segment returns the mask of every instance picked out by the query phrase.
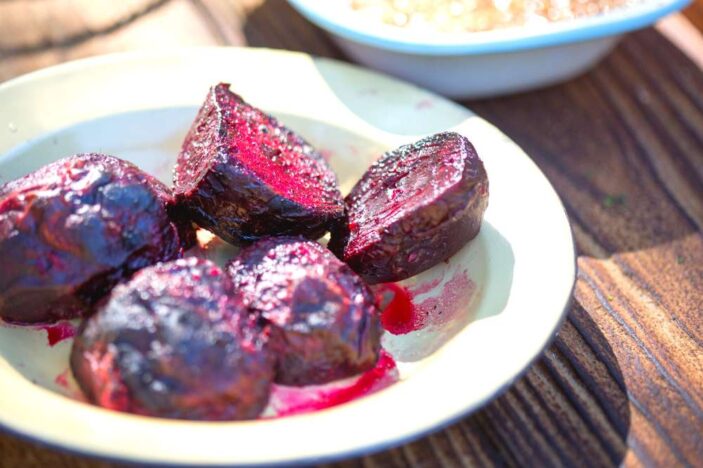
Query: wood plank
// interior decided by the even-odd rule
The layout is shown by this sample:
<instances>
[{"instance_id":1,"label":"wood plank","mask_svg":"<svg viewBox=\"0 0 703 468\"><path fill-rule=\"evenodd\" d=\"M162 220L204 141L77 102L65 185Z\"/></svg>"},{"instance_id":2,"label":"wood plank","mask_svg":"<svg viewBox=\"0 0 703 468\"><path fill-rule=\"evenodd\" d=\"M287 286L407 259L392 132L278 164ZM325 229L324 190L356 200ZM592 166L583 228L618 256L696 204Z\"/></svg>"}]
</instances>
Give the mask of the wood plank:
<instances>
[{"instance_id":1,"label":"wood plank","mask_svg":"<svg viewBox=\"0 0 703 468\"><path fill-rule=\"evenodd\" d=\"M693 25L699 30L703 31L703 1L699 0L693 0L689 6L683 11L684 14Z\"/></svg>"},{"instance_id":2,"label":"wood plank","mask_svg":"<svg viewBox=\"0 0 703 468\"><path fill-rule=\"evenodd\" d=\"M43 18L43 14L32 11L28 14L32 24L38 20L38 28L48 29L46 24L61 25L68 22L71 31L82 31L80 37L68 40L57 39L58 45L44 48L37 52L28 52L20 47L20 51L0 50L0 81L37 69L67 61L105 53L118 52L140 49L153 49L183 46L202 46L219 44L219 39L202 19L198 10L189 0L171 0L161 6L160 2L154 9L143 9L140 14L119 27L104 32L98 29L91 33L87 29L95 27L86 22L78 23L76 12L81 8L51 10L50 19L31 19ZM11 22L8 16L0 14L0 32ZM59 31L62 27L49 27L50 30ZM18 2L32 6L35 2ZM111 2L110 5L117 5L121 2ZM0 1L0 9L6 5ZM21 29L31 27L25 24ZM68 33L59 37L69 37ZM116 12L114 18L120 15Z\"/></svg>"},{"instance_id":3,"label":"wood plank","mask_svg":"<svg viewBox=\"0 0 703 468\"><path fill-rule=\"evenodd\" d=\"M60 2L34 1L13 1L0 3L0 25L5 33L0 38L0 53L25 53L40 52L52 47L65 47L77 44L91 37L109 34L164 5L167 0L127 0L115 3L106 9L103 2L87 2L80 0L67 0ZM59 23L60 27L52 27Z\"/></svg>"},{"instance_id":4,"label":"wood plank","mask_svg":"<svg viewBox=\"0 0 703 468\"><path fill-rule=\"evenodd\" d=\"M703 74L695 62L698 49L690 48L687 56L652 29L632 34L593 71L562 85L516 96L464 103L497 125L526 150L550 179L565 203L574 230L579 254L579 277L570 314L555 341L532 368L510 390L478 412L440 432L395 449L329 466L615 466L694 466L703 460L703 319ZM172 0L109 32L36 53L1 53L0 80L62 60L110 51L170 45L242 44L298 50L345 60L344 56L320 29L310 25L285 2L273 0ZM43 448L0 434L0 466L111 466ZM99 31L101 15L70 18L47 14L52 24L67 24L47 37L47 17L37 14L30 32L15 24L6 29L0 13L0 30L8 30L20 45L39 40L61 42L61 34L87 29ZM691 44L691 28L686 35L667 27L659 29L682 44ZM685 12L695 23L702 0ZM110 13L118 13L137 4L127 2ZM0 38L0 51L4 50L7 35Z\"/></svg>"}]
</instances>

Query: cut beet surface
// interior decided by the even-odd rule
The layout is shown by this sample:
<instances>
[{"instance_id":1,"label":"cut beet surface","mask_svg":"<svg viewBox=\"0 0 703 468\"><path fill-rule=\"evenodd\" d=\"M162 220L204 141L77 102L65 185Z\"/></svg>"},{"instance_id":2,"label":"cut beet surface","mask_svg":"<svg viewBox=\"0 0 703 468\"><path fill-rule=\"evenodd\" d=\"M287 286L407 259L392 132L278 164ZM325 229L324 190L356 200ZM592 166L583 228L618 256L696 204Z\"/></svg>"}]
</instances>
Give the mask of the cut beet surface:
<instances>
[{"instance_id":1,"label":"cut beet surface","mask_svg":"<svg viewBox=\"0 0 703 468\"><path fill-rule=\"evenodd\" d=\"M319 237L336 221L343 216L344 206L335 176L320 154L300 137L270 116L244 102L239 96L231 92L228 84L219 84L211 89L184 142L174 173L175 193L179 204L198 224L234 244L247 243L270 235L302 235L313 239Z\"/></svg>"},{"instance_id":2,"label":"cut beet surface","mask_svg":"<svg viewBox=\"0 0 703 468\"><path fill-rule=\"evenodd\" d=\"M320 244L300 238L267 238L245 249L230 263L227 270L250 313L262 318L270 325L270 344L278 359L275 382L297 386L324 383L358 374L374 367L379 355L381 330L374 296L358 275Z\"/></svg>"},{"instance_id":3,"label":"cut beet surface","mask_svg":"<svg viewBox=\"0 0 703 468\"><path fill-rule=\"evenodd\" d=\"M83 154L70 157L45 166L37 171L0 187L0 256L2 263L0 270L0 317L9 321L24 323L48 322L85 315L117 282L137 270L153 263L178 257L182 251L180 234L188 235L188 225L175 225L169 218L167 211L173 197L167 187L132 164L110 156L95 154Z\"/></svg>"},{"instance_id":4,"label":"cut beet surface","mask_svg":"<svg viewBox=\"0 0 703 468\"><path fill-rule=\"evenodd\" d=\"M488 181L483 164L468 139L456 133L446 132L428 137L385 154L371 166L346 198L348 219L335 227L329 246L334 253L371 284L403 280L430 268L453 255L478 234L483 214L488 204Z\"/></svg>"},{"instance_id":5,"label":"cut beet surface","mask_svg":"<svg viewBox=\"0 0 703 468\"><path fill-rule=\"evenodd\" d=\"M142 269L129 282L116 287L103 307L85 323L74 343L71 358L71 368L82 390L90 401L110 409L160 417L199 420L235 420L256 418L267 404L273 372L273 359L264 345L265 338L235 297L231 281L221 269L207 259L187 258Z\"/></svg>"}]
</instances>

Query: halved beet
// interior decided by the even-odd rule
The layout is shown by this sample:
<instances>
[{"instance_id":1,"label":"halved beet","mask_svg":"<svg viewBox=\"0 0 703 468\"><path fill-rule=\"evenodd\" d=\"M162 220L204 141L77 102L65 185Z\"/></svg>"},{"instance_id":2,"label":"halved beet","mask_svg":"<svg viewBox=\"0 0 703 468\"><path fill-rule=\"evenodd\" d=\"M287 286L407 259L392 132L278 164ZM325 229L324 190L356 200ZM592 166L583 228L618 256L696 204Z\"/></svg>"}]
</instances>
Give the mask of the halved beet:
<instances>
[{"instance_id":1,"label":"halved beet","mask_svg":"<svg viewBox=\"0 0 703 468\"><path fill-rule=\"evenodd\" d=\"M192 257L161 264L141 270L130 281L115 288L104 306L84 324L74 342L71 357L71 368L80 387L91 402L110 409L160 417L197 420L235 420L256 418L268 402L274 362L257 327L236 299L231 281L223 271L212 262Z\"/></svg>"},{"instance_id":2,"label":"halved beet","mask_svg":"<svg viewBox=\"0 0 703 468\"><path fill-rule=\"evenodd\" d=\"M344 205L335 176L320 154L300 137L270 116L244 102L241 97L231 92L228 84L219 84L211 89L184 142L174 173L175 191L178 203L198 224L234 244L246 243L271 235L302 235L309 238L319 238L331 224L343 216Z\"/></svg>"},{"instance_id":3,"label":"halved beet","mask_svg":"<svg viewBox=\"0 0 703 468\"><path fill-rule=\"evenodd\" d=\"M113 157L99 154L82 154L63 159L43 167L37 171L0 187L0 300L0 317L7 320L26 323L51 321L82 316L119 281L139 269L157 262L178 257L182 250L180 234L190 236L187 224L175 224L168 218L167 207L173 200L167 187L132 164Z\"/></svg>"},{"instance_id":4,"label":"halved beet","mask_svg":"<svg viewBox=\"0 0 703 468\"><path fill-rule=\"evenodd\" d=\"M270 345L278 357L275 381L287 385L321 384L360 373L374 367L379 355L381 329L374 296L361 278L319 243L299 238L283 237L262 240L245 249L226 267L243 302L254 316L262 318L270 324Z\"/></svg>"},{"instance_id":5,"label":"halved beet","mask_svg":"<svg viewBox=\"0 0 703 468\"><path fill-rule=\"evenodd\" d=\"M386 153L372 165L346 198L348 219L334 228L329 246L332 251L370 284L403 280L430 268L453 255L478 234L483 214L488 204L488 181L483 164L468 139L456 133L446 131Z\"/></svg>"}]
</instances>

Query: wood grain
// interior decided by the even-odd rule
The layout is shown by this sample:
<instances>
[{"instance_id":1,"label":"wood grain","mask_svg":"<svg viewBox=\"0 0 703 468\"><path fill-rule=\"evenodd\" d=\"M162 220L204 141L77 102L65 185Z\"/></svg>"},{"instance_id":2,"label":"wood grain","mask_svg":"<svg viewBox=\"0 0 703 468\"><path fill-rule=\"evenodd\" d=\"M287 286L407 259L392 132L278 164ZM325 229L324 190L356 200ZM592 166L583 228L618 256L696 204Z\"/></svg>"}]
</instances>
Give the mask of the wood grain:
<instances>
[{"instance_id":1,"label":"wood grain","mask_svg":"<svg viewBox=\"0 0 703 468\"><path fill-rule=\"evenodd\" d=\"M703 2L699 1L693 1L684 11L684 13L689 20L700 30L703 30Z\"/></svg>"},{"instance_id":2,"label":"wood grain","mask_svg":"<svg viewBox=\"0 0 703 468\"><path fill-rule=\"evenodd\" d=\"M654 29L632 33L596 69L563 85L515 96L463 103L501 128L528 152L554 185L563 200L572 224L578 248L578 279L572 308L555 341L523 378L485 408L438 433L391 450L329 466L449 466L701 466L703 458L703 73L700 68ZM32 12L41 1L0 1L0 31L14 31L0 36L0 80L61 61L111 51L170 45L234 44L283 48L346 60L321 30L310 25L284 2L276 0L172 0L168 2L103 2L101 16L75 18L82 9L80 0L67 1L68 9L56 9L49 20ZM0 466L113 466L39 447L7 435L0 435ZM700 30L703 0L698 0L685 13ZM122 18L128 18L113 28L105 18Z\"/></svg>"}]
</instances>

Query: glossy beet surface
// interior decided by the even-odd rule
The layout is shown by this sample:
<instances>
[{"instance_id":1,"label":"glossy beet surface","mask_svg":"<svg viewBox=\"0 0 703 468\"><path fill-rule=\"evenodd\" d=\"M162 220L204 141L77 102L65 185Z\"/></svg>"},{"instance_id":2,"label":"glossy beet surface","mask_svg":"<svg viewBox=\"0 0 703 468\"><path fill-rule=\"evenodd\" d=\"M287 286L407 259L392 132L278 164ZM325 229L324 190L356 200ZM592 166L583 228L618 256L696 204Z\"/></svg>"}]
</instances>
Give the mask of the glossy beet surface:
<instances>
[{"instance_id":1,"label":"glossy beet surface","mask_svg":"<svg viewBox=\"0 0 703 468\"><path fill-rule=\"evenodd\" d=\"M37 171L0 187L0 317L7 320L26 323L51 321L82 316L119 281L139 269L159 261L176 258L181 250L179 232L188 233L186 225L178 227L169 220L166 208L172 197L167 187L129 163L112 157L98 154L84 154L70 157L45 166Z\"/></svg>"},{"instance_id":2,"label":"glossy beet surface","mask_svg":"<svg viewBox=\"0 0 703 468\"><path fill-rule=\"evenodd\" d=\"M227 269L250 312L270 323L271 346L278 356L276 382L288 385L320 384L360 373L373 367L378 358L381 329L374 297L362 279L324 247L313 241L289 237L262 240L243 250Z\"/></svg>"},{"instance_id":3,"label":"glossy beet surface","mask_svg":"<svg viewBox=\"0 0 703 468\"><path fill-rule=\"evenodd\" d=\"M221 269L208 260L188 258L147 268L139 272L127 283L115 288L104 306L86 322L75 341L71 357L71 366L77 381L89 400L101 406L116 410L161 417L200 420L232 420L256 418L267 404L273 370L273 361L263 344L263 337L235 299L231 281Z\"/></svg>"},{"instance_id":4,"label":"glossy beet surface","mask_svg":"<svg viewBox=\"0 0 703 468\"><path fill-rule=\"evenodd\" d=\"M330 248L369 283L398 281L415 275L450 257L477 235L488 200L488 181L483 164L468 139L456 133L447 132L434 135L387 153L371 166L346 198L348 217L347 222L339 224L332 234Z\"/></svg>"},{"instance_id":5,"label":"glossy beet surface","mask_svg":"<svg viewBox=\"0 0 703 468\"><path fill-rule=\"evenodd\" d=\"M247 104L237 95L230 92L228 84L219 84L211 89L184 142L174 173L175 190L179 204L201 226L215 233L227 241L236 244L247 243L265 236L299 234L313 239L321 236L333 222L343 216L344 207L335 176L322 157L300 137L282 125L274 118Z\"/></svg>"}]
</instances>

